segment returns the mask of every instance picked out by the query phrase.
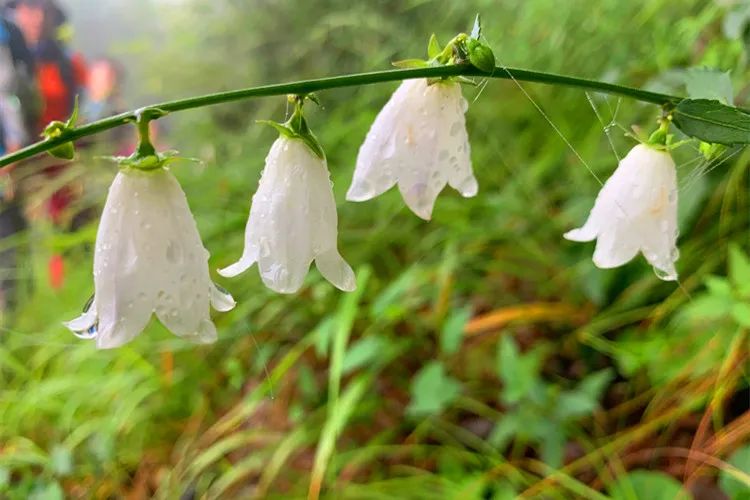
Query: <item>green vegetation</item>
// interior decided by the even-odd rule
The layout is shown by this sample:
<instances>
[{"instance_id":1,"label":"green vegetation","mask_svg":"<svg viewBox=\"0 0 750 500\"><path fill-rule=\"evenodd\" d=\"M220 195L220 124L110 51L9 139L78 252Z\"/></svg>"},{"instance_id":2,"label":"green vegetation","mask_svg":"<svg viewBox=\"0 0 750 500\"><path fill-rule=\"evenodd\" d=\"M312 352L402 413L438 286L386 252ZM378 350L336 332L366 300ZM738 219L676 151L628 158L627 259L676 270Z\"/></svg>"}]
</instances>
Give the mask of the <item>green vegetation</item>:
<instances>
[{"instance_id":1,"label":"green vegetation","mask_svg":"<svg viewBox=\"0 0 750 500\"><path fill-rule=\"evenodd\" d=\"M216 317L220 338L214 346L193 346L169 335L156 321L134 342L116 351L101 351L73 337L59 322L76 316L92 292L91 261L96 222L73 234L34 227L25 272L31 281L17 314L5 320L0 354L0 496L11 498L208 498L297 498L408 499L561 498L670 499L699 489L741 500L750 492L750 423L749 382L750 273L747 150L730 147L720 161L706 162L694 143L675 151L681 190L680 286L658 280L642 257L617 270L597 270L590 261L593 246L568 243L561 235L584 221L600 185L634 141L623 134L633 123L650 132L659 114L656 106L564 88L496 81L464 90L470 105L467 120L480 195L468 200L446 189L428 224L409 213L395 190L368 203L343 202L360 142L396 83L320 92L321 108L307 106L307 121L326 150L339 206L339 248L358 273L358 291L343 295L313 271L300 294L280 296L264 288L254 268L235 280L218 280L239 301L236 310ZM185 0L151 8L161 16L160 50L151 52L148 37L121 47L139 78L128 81L134 105L239 87L387 68L391 61L423 56L431 32L443 41L466 29L477 11L483 14L484 32L499 64L607 80L661 92L687 94L685 68L708 66L732 71L737 105L747 107L748 53L743 37L748 8L695 0L508 1L258 2ZM160 142L206 164L175 164L215 269L231 263L241 252L248 205L275 132L254 120L284 121L286 99L269 97L168 116ZM87 182L86 202L99 207L116 167L95 160L90 150L75 171ZM45 266L52 251L65 253L67 275L62 290L50 290ZM548 119L576 149L566 145Z\"/></svg>"}]
</instances>

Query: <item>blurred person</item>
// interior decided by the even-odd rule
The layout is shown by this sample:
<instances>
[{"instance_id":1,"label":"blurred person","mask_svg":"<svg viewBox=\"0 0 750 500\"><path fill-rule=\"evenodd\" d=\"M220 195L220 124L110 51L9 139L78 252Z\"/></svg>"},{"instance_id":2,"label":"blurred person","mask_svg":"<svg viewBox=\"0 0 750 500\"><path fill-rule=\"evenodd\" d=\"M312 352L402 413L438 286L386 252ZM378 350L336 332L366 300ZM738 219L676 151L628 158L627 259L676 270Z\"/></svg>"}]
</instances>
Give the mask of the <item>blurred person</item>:
<instances>
[{"instance_id":1,"label":"blurred person","mask_svg":"<svg viewBox=\"0 0 750 500\"><path fill-rule=\"evenodd\" d=\"M76 96L79 90L79 83L86 77L79 75L83 70L80 66L77 70L64 44L58 37L58 31L66 24L66 17L63 11L54 0L14 0L8 6L33 56L36 69L36 76L41 95L42 109L33 131L35 135L40 134L48 123L55 120L64 121L72 114ZM64 227L68 217L68 208L76 197L76 190L68 183L53 180L66 170L67 164L51 164L43 167L43 185L54 181L59 185L44 203L43 215L51 221L55 227ZM48 264L49 283L54 288L61 288L64 277L64 268L62 255L53 253Z\"/></svg>"},{"instance_id":2,"label":"blurred person","mask_svg":"<svg viewBox=\"0 0 750 500\"><path fill-rule=\"evenodd\" d=\"M11 4L15 21L21 30L34 58L36 69L36 75L43 101L42 109L35 132L40 133L49 122L56 120L66 120L72 112L78 88L75 68L63 45L57 38L57 30L65 21L64 12L51 0L17 0Z\"/></svg>"},{"instance_id":3,"label":"blurred person","mask_svg":"<svg viewBox=\"0 0 750 500\"><path fill-rule=\"evenodd\" d=\"M81 109L83 118L88 122L95 121L120 112L122 108L119 92L123 73L118 63L107 57L98 57L90 63L83 102Z\"/></svg>"},{"instance_id":4,"label":"blurred person","mask_svg":"<svg viewBox=\"0 0 750 500\"><path fill-rule=\"evenodd\" d=\"M25 145L31 137L29 126L36 120L33 115L34 105L34 62L31 54L18 27L0 15L0 155L15 151ZM7 167L0 172L0 311L4 311L14 301L18 269L18 242L10 239L22 232L26 226L20 201L15 195L14 183L11 177L11 167Z\"/></svg>"}]
</instances>

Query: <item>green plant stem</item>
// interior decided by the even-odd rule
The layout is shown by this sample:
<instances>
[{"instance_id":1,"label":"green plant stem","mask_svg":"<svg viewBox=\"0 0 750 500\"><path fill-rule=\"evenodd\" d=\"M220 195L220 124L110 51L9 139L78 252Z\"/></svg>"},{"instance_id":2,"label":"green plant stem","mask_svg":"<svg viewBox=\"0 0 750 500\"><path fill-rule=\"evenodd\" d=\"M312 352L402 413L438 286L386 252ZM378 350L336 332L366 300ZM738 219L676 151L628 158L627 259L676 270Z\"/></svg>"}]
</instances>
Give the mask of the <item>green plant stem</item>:
<instances>
[{"instance_id":1,"label":"green plant stem","mask_svg":"<svg viewBox=\"0 0 750 500\"><path fill-rule=\"evenodd\" d=\"M136 121L138 116L145 111L157 109L166 113L174 112L252 98L294 94L301 94L337 88L356 86L418 78L435 78L455 76L468 76L503 79L566 86L622 96L663 106L673 106L681 101L683 97L653 92L599 81L541 72L512 68L496 67L494 72L486 73L470 65L456 65L451 66L390 70L337 76L289 83L275 84L217 93L160 103L139 110L126 112L68 130L59 137L38 142L0 158L0 168L50 150L54 147Z\"/></svg>"}]
</instances>

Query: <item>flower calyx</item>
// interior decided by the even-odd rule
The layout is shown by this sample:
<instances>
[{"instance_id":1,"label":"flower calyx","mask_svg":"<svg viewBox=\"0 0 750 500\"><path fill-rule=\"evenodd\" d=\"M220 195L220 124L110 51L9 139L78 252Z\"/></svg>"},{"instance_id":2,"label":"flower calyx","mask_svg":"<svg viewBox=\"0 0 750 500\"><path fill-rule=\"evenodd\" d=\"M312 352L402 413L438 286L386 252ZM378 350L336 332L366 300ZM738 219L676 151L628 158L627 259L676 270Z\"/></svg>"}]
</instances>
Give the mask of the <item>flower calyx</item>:
<instances>
[{"instance_id":1,"label":"flower calyx","mask_svg":"<svg viewBox=\"0 0 750 500\"><path fill-rule=\"evenodd\" d=\"M118 164L121 170L155 171L164 167L173 162L181 160L200 162L198 159L179 156L179 152L172 150L157 152L151 141L150 134L150 122L169 114L165 111L157 108L142 108L134 113L133 121L137 126L139 141L135 150L130 156L110 156L98 157L102 159L112 161Z\"/></svg>"},{"instance_id":2,"label":"flower calyx","mask_svg":"<svg viewBox=\"0 0 750 500\"><path fill-rule=\"evenodd\" d=\"M309 100L320 106L320 103L316 95L312 93L306 94L293 94L288 96L288 102L294 106L294 110L291 116L286 122L282 123L275 122L271 120L258 120L257 123L269 125L278 131L280 135L293 139L302 140L309 149L320 159L325 159L325 153L318 139L312 132L307 124L303 111L304 101Z\"/></svg>"},{"instance_id":3,"label":"flower calyx","mask_svg":"<svg viewBox=\"0 0 750 500\"><path fill-rule=\"evenodd\" d=\"M434 33L428 43L428 60L414 59L409 59L393 62L394 66L401 68L419 68L469 64L486 73L493 73L495 69L495 59L493 51L486 42L482 40L480 15L477 15L470 34L462 33L458 34L442 48ZM463 82L463 77L457 77ZM464 83L474 83L468 81Z\"/></svg>"}]
</instances>

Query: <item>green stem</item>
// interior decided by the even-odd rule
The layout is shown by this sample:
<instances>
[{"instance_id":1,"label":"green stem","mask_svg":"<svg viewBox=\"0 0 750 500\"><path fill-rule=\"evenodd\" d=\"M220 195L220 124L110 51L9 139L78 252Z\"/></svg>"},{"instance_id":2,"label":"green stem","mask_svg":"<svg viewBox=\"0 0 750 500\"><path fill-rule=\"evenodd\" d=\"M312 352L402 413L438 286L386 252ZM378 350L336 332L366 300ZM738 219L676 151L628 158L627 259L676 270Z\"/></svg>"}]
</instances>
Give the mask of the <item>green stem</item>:
<instances>
[{"instance_id":1,"label":"green stem","mask_svg":"<svg viewBox=\"0 0 750 500\"><path fill-rule=\"evenodd\" d=\"M647 91L635 88L598 81L556 74L511 68L497 67L490 75L470 65L450 66L391 70L354 74L255 87L200 96L166 102L147 107L146 110L159 110L166 113L179 111L252 98L293 94L304 94L324 90L419 78L435 78L457 76L469 76L504 79L566 86L622 96L664 106L675 106L683 97ZM136 121L141 110L126 112L68 130L64 136L39 142L0 158L0 167L22 160L47 151L66 142L73 141Z\"/></svg>"}]
</instances>

